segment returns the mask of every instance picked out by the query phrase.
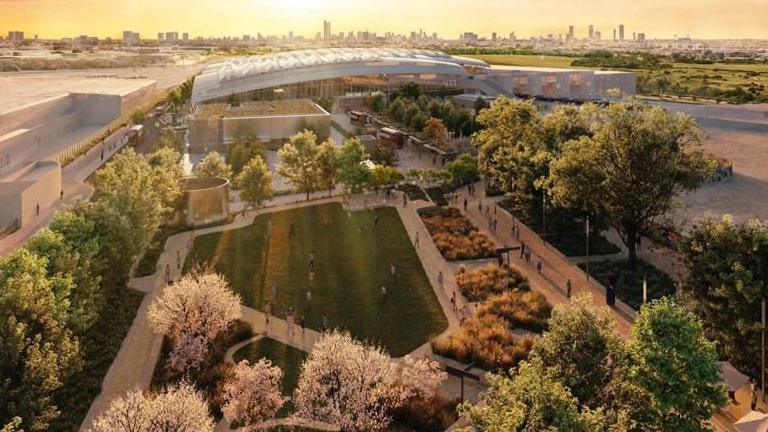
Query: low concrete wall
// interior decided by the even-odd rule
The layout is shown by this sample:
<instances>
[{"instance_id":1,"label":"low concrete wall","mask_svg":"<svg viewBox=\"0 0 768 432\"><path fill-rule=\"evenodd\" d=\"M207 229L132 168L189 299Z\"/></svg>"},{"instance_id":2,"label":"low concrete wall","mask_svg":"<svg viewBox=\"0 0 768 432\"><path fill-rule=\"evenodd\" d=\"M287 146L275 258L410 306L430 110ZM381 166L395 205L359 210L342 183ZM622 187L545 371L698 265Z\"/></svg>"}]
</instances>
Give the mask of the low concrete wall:
<instances>
[{"instance_id":1,"label":"low concrete wall","mask_svg":"<svg viewBox=\"0 0 768 432\"><path fill-rule=\"evenodd\" d=\"M314 114L273 116L223 118L222 123L222 137L224 143L229 143L239 136L254 136L265 142L285 139L304 129L312 129L319 135L330 136L331 117L328 113L320 114Z\"/></svg>"},{"instance_id":2,"label":"low concrete wall","mask_svg":"<svg viewBox=\"0 0 768 432\"><path fill-rule=\"evenodd\" d=\"M19 172L14 180L0 182L0 226L15 225L19 228L24 226L42 211L48 208L60 199L60 195L62 188L62 175L60 165L54 161L34 162Z\"/></svg>"},{"instance_id":3,"label":"low concrete wall","mask_svg":"<svg viewBox=\"0 0 768 432\"><path fill-rule=\"evenodd\" d=\"M184 220L186 224L192 226L209 224L226 220L229 216L229 180L222 178L189 177L185 179L183 187L184 191L185 208L183 211Z\"/></svg>"}]
</instances>

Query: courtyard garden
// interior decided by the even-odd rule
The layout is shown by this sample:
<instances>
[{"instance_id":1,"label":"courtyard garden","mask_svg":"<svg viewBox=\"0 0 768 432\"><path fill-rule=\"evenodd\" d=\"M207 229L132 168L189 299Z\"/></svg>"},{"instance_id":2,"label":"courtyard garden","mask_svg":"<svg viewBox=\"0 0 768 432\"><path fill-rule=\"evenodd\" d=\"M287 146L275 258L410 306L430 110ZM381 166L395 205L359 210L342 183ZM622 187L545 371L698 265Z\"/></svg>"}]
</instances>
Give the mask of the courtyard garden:
<instances>
[{"instance_id":1,"label":"courtyard garden","mask_svg":"<svg viewBox=\"0 0 768 432\"><path fill-rule=\"evenodd\" d=\"M329 327L347 328L356 338L381 344L394 356L402 356L442 332L447 326L447 322L419 259L395 209L383 208L360 212L346 212L338 202L259 215L249 227L205 235L196 239L192 253L186 265L188 270L199 264L209 264L226 277L246 305L263 311L269 302L273 314L283 318L291 307L297 318L304 316L308 328L320 330L325 317ZM382 286L386 287L386 294L382 294Z\"/></svg>"},{"instance_id":2,"label":"courtyard garden","mask_svg":"<svg viewBox=\"0 0 768 432\"><path fill-rule=\"evenodd\" d=\"M443 257L450 261L492 258L496 256L496 246L486 235L482 233L456 208L431 207L420 210L421 217L426 227Z\"/></svg>"}]
</instances>

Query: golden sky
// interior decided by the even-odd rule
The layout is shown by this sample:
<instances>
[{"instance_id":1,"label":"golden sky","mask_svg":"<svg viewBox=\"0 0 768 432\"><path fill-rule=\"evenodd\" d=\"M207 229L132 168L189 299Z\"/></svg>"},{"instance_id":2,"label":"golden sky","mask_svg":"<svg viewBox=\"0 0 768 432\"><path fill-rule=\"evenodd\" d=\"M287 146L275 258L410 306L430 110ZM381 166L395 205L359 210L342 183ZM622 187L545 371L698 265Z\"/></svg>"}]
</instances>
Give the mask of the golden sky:
<instances>
[{"instance_id":1,"label":"golden sky","mask_svg":"<svg viewBox=\"0 0 768 432\"><path fill-rule=\"evenodd\" d=\"M514 30L519 38L550 33L565 33L569 24L576 25L576 37L585 36L587 24L594 24L596 30L601 30L604 38L611 37L612 29L623 23L629 38L633 32L644 32L651 38L668 38L676 34L704 38L768 38L768 0L429 0L46 0L0 0L0 34L12 29L25 31L28 37L37 34L42 38L73 36L80 34L120 37L122 30L139 31L143 37L154 38L159 31L189 32L191 37L229 35L282 34L291 31L298 35L312 36L322 29L322 19L330 19L333 33L352 30L389 31L404 33L420 29L454 39L462 31L472 31L485 35L495 31L504 36Z\"/></svg>"}]
</instances>

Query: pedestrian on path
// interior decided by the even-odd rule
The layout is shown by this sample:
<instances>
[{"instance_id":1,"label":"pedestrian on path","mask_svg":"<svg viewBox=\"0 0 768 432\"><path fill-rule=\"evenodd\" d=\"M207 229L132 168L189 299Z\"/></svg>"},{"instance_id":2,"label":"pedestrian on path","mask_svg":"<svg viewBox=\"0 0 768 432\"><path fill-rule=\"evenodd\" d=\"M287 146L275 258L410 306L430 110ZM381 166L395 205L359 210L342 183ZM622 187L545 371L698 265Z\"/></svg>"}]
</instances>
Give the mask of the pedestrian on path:
<instances>
[{"instance_id":1,"label":"pedestrian on path","mask_svg":"<svg viewBox=\"0 0 768 432\"><path fill-rule=\"evenodd\" d=\"M453 291L450 301L454 312L458 310L457 307L457 296L456 291Z\"/></svg>"},{"instance_id":2,"label":"pedestrian on path","mask_svg":"<svg viewBox=\"0 0 768 432\"><path fill-rule=\"evenodd\" d=\"M314 250L311 250L309 254L309 265L310 269L314 269L315 259L315 254Z\"/></svg>"},{"instance_id":3,"label":"pedestrian on path","mask_svg":"<svg viewBox=\"0 0 768 432\"><path fill-rule=\"evenodd\" d=\"M482 206L482 201L481 199L478 203L478 212L482 213L483 204Z\"/></svg>"},{"instance_id":4,"label":"pedestrian on path","mask_svg":"<svg viewBox=\"0 0 768 432\"><path fill-rule=\"evenodd\" d=\"M527 246L525 253L525 257L526 263L530 263L531 253L530 247L529 249Z\"/></svg>"},{"instance_id":5,"label":"pedestrian on path","mask_svg":"<svg viewBox=\"0 0 768 432\"><path fill-rule=\"evenodd\" d=\"M315 273L312 269L309 273L309 278L310 286L313 286L313 284L315 277Z\"/></svg>"},{"instance_id":6,"label":"pedestrian on path","mask_svg":"<svg viewBox=\"0 0 768 432\"><path fill-rule=\"evenodd\" d=\"M464 198L463 203L464 211L466 212L467 210L468 202L467 198Z\"/></svg>"},{"instance_id":7,"label":"pedestrian on path","mask_svg":"<svg viewBox=\"0 0 768 432\"><path fill-rule=\"evenodd\" d=\"M569 299L571 298L572 290L572 284L570 279L568 279L566 285L566 295L567 299Z\"/></svg>"},{"instance_id":8,"label":"pedestrian on path","mask_svg":"<svg viewBox=\"0 0 768 432\"><path fill-rule=\"evenodd\" d=\"M303 314L300 319L300 325L302 333L302 335L303 337L305 333L306 321L305 317Z\"/></svg>"},{"instance_id":9,"label":"pedestrian on path","mask_svg":"<svg viewBox=\"0 0 768 432\"><path fill-rule=\"evenodd\" d=\"M391 280L392 279L394 282L396 275L396 268L394 263L392 263L390 269Z\"/></svg>"},{"instance_id":10,"label":"pedestrian on path","mask_svg":"<svg viewBox=\"0 0 768 432\"><path fill-rule=\"evenodd\" d=\"M374 225L377 225L378 223L378 219L379 221L378 215L375 215L374 218Z\"/></svg>"},{"instance_id":11,"label":"pedestrian on path","mask_svg":"<svg viewBox=\"0 0 768 432\"><path fill-rule=\"evenodd\" d=\"M381 291L382 301L385 299L386 299L387 293L387 289L385 285L382 285L380 291Z\"/></svg>"},{"instance_id":12,"label":"pedestrian on path","mask_svg":"<svg viewBox=\"0 0 768 432\"><path fill-rule=\"evenodd\" d=\"M290 337L293 333L293 329L294 319L293 310L292 306L290 306L287 313L287 320L286 318L287 326L287 335Z\"/></svg>"},{"instance_id":13,"label":"pedestrian on path","mask_svg":"<svg viewBox=\"0 0 768 432\"><path fill-rule=\"evenodd\" d=\"M328 323L328 319L326 315L324 314L322 317L322 323L321 328L322 332L327 332L329 328Z\"/></svg>"},{"instance_id":14,"label":"pedestrian on path","mask_svg":"<svg viewBox=\"0 0 768 432\"><path fill-rule=\"evenodd\" d=\"M536 265L538 274L541 274L543 265L543 262L540 254L537 257L537 265Z\"/></svg>"},{"instance_id":15,"label":"pedestrian on path","mask_svg":"<svg viewBox=\"0 0 768 432\"><path fill-rule=\"evenodd\" d=\"M265 319L267 327L269 326L270 321L271 307L271 303L269 302L267 302L265 306Z\"/></svg>"},{"instance_id":16,"label":"pedestrian on path","mask_svg":"<svg viewBox=\"0 0 768 432\"><path fill-rule=\"evenodd\" d=\"M754 378L750 378L750 382L751 402L751 410L755 410L757 406L757 395L756 386Z\"/></svg>"},{"instance_id":17,"label":"pedestrian on path","mask_svg":"<svg viewBox=\"0 0 768 432\"><path fill-rule=\"evenodd\" d=\"M170 267L167 263L165 269L165 282L167 285L170 281Z\"/></svg>"},{"instance_id":18,"label":"pedestrian on path","mask_svg":"<svg viewBox=\"0 0 768 432\"><path fill-rule=\"evenodd\" d=\"M311 303L312 299L312 293L310 289L307 289L306 294L306 299L307 303Z\"/></svg>"},{"instance_id":19,"label":"pedestrian on path","mask_svg":"<svg viewBox=\"0 0 768 432\"><path fill-rule=\"evenodd\" d=\"M177 268L177 269L181 269L181 263L180 250L177 250L176 258Z\"/></svg>"},{"instance_id":20,"label":"pedestrian on path","mask_svg":"<svg viewBox=\"0 0 768 432\"><path fill-rule=\"evenodd\" d=\"M420 233L421 232L417 231L415 237L415 246L417 250L419 247Z\"/></svg>"},{"instance_id":21,"label":"pedestrian on path","mask_svg":"<svg viewBox=\"0 0 768 432\"><path fill-rule=\"evenodd\" d=\"M520 259L522 260L524 258L526 249L526 245L524 241L522 243L521 241L520 254Z\"/></svg>"},{"instance_id":22,"label":"pedestrian on path","mask_svg":"<svg viewBox=\"0 0 768 432\"><path fill-rule=\"evenodd\" d=\"M407 207L407 195L404 191L403 194L403 207Z\"/></svg>"},{"instance_id":23,"label":"pedestrian on path","mask_svg":"<svg viewBox=\"0 0 768 432\"><path fill-rule=\"evenodd\" d=\"M443 272L439 270L437 280L438 278L438 284L441 291L443 288Z\"/></svg>"}]
</instances>

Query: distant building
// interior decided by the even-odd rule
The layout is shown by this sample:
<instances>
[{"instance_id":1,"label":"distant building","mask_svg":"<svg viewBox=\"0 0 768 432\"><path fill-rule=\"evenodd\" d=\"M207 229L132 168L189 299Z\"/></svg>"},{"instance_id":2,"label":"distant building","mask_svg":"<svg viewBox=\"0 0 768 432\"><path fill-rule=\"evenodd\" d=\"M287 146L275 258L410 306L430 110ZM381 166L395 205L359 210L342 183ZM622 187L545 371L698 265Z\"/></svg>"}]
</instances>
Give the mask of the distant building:
<instances>
[{"instance_id":1,"label":"distant building","mask_svg":"<svg viewBox=\"0 0 768 432\"><path fill-rule=\"evenodd\" d=\"M157 40L160 41L164 41L164 33L160 32L157 35Z\"/></svg>"},{"instance_id":2,"label":"distant building","mask_svg":"<svg viewBox=\"0 0 768 432\"><path fill-rule=\"evenodd\" d=\"M568 37L567 35L568 40L573 40L574 38L574 27L573 25L569 25L568 32Z\"/></svg>"},{"instance_id":3,"label":"distant building","mask_svg":"<svg viewBox=\"0 0 768 432\"><path fill-rule=\"evenodd\" d=\"M326 41L331 39L331 22L324 19L323 24L323 37Z\"/></svg>"},{"instance_id":4,"label":"distant building","mask_svg":"<svg viewBox=\"0 0 768 432\"><path fill-rule=\"evenodd\" d=\"M637 40L640 41L645 41L646 37L645 33L637 33Z\"/></svg>"},{"instance_id":5,"label":"distant building","mask_svg":"<svg viewBox=\"0 0 768 432\"><path fill-rule=\"evenodd\" d=\"M498 33L494 32L492 34L492 41L496 42L497 40L497 34Z\"/></svg>"},{"instance_id":6,"label":"distant building","mask_svg":"<svg viewBox=\"0 0 768 432\"><path fill-rule=\"evenodd\" d=\"M588 27L588 38L590 39L594 39L594 26L590 24Z\"/></svg>"},{"instance_id":7,"label":"distant building","mask_svg":"<svg viewBox=\"0 0 768 432\"><path fill-rule=\"evenodd\" d=\"M8 34L8 41L12 43L20 43L24 41L24 32L22 31L9 31Z\"/></svg>"},{"instance_id":8,"label":"distant building","mask_svg":"<svg viewBox=\"0 0 768 432\"><path fill-rule=\"evenodd\" d=\"M621 24L619 26L619 40L624 40L624 26L625 25Z\"/></svg>"},{"instance_id":9,"label":"distant building","mask_svg":"<svg viewBox=\"0 0 768 432\"><path fill-rule=\"evenodd\" d=\"M140 34L132 31L126 30L127 31L123 31L123 44L127 46L129 46L138 45L140 41Z\"/></svg>"},{"instance_id":10,"label":"distant building","mask_svg":"<svg viewBox=\"0 0 768 432\"><path fill-rule=\"evenodd\" d=\"M165 35L165 40L168 42L176 42L179 40L179 36L178 32L174 32L166 32Z\"/></svg>"},{"instance_id":11,"label":"distant building","mask_svg":"<svg viewBox=\"0 0 768 432\"><path fill-rule=\"evenodd\" d=\"M189 34L186 32L185 31L182 35L182 40L186 42L187 41L189 40Z\"/></svg>"},{"instance_id":12,"label":"distant building","mask_svg":"<svg viewBox=\"0 0 768 432\"><path fill-rule=\"evenodd\" d=\"M92 37L85 35L80 35L72 39L72 49L79 50L87 49L94 46L98 44L98 37Z\"/></svg>"},{"instance_id":13,"label":"distant building","mask_svg":"<svg viewBox=\"0 0 768 432\"><path fill-rule=\"evenodd\" d=\"M601 31L594 31L594 39L596 40L600 40L602 35L601 36Z\"/></svg>"},{"instance_id":14,"label":"distant building","mask_svg":"<svg viewBox=\"0 0 768 432\"><path fill-rule=\"evenodd\" d=\"M616 41L617 39L617 33L616 29L613 29L613 40Z\"/></svg>"}]
</instances>

